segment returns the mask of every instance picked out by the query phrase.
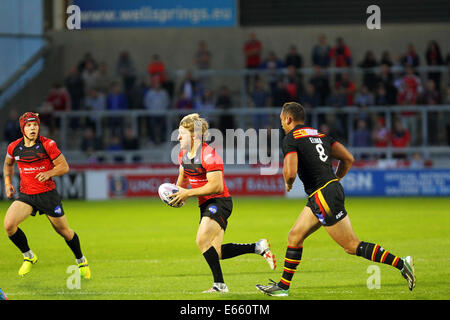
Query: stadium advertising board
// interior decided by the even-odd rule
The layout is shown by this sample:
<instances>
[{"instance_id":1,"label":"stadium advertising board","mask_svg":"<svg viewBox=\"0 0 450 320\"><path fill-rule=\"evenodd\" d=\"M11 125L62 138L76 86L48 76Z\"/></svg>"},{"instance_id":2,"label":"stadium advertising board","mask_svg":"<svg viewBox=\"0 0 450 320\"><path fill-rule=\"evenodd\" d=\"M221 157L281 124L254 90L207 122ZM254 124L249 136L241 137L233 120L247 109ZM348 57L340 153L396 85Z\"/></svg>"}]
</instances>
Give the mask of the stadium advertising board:
<instances>
[{"instance_id":1,"label":"stadium advertising board","mask_svg":"<svg viewBox=\"0 0 450 320\"><path fill-rule=\"evenodd\" d=\"M52 179L54 180L56 185L56 189L63 199L85 199L85 172L80 172L74 171L69 173L62 176L53 177ZM14 187L17 195L19 191L19 186L20 182L18 174L16 174L12 181ZM0 200L7 200L4 188L3 182L0 186ZM0 175L2 181L4 176Z\"/></svg>"},{"instance_id":2,"label":"stadium advertising board","mask_svg":"<svg viewBox=\"0 0 450 320\"><path fill-rule=\"evenodd\" d=\"M111 198L136 197L154 197L158 196L158 187L163 183L173 183L177 180L177 175L141 174L110 174L108 178L108 186L109 190L108 195ZM234 195L239 196L247 195L264 196L282 196L285 194L284 187L284 181L281 174L269 176L263 176L256 174L227 174L226 179L227 186L232 196Z\"/></svg>"},{"instance_id":3,"label":"stadium advertising board","mask_svg":"<svg viewBox=\"0 0 450 320\"><path fill-rule=\"evenodd\" d=\"M342 179L342 183L345 190L346 195L351 196L450 196L450 170L430 169L426 170L352 170Z\"/></svg>"},{"instance_id":4,"label":"stadium advertising board","mask_svg":"<svg viewBox=\"0 0 450 320\"><path fill-rule=\"evenodd\" d=\"M88 0L75 0L73 4L80 8L81 18L81 29L88 28L131 28L135 27L139 28L156 27L232 27L236 25L236 0L231 0L212 1L206 0L194 0L181 2L174 0L155 0L151 1L145 0L123 1L99 0L94 1Z\"/></svg>"}]
</instances>

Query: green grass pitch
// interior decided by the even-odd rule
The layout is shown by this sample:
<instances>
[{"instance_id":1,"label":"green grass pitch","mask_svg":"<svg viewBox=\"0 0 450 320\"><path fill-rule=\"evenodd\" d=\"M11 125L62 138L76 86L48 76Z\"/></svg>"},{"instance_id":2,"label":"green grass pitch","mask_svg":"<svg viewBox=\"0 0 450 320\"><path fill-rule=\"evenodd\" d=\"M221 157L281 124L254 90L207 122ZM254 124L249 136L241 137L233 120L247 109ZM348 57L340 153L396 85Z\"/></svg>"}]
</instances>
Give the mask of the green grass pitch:
<instances>
[{"instance_id":1,"label":"green grass pitch","mask_svg":"<svg viewBox=\"0 0 450 320\"><path fill-rule=\"evenodd\" d=\"M38 255L39 261L23 279L16 274L23 260L20 253L2 231L0 238L0 286L11 300L30 299L148 299L152 300L207 299L247 300L264 299L284 299L265 296L256 290L255 284L266 284L269 278L278 281L281 274L288 232L305 203L304 199L264 198L234 198L233 212L223 242L247 243L265 237L269 239L273 251L277 258L277 270L272 271L261 257L254 255L245 255L221 262L225 280L230 290L228 294L201 294L212 285L212 278L207 264L194 243L199 220L199 211L195 199L190 199L182 209L170 208L157 199L118 200L101 202L63 201L70 226L79 234L84 254L89 260L93 279L81 281L81 289L69 289L67 268L75 263L74 256L61 237L54 232L45 216L30 217L21 226L28 238L31 249ZM414 256L417 281L416 288L411 293L399 271L391 267L346 254L328 235L322 227L305 242L302 261L294 277L288 299L309 300L334 299L367 299L374 300L397 299L450 299L450 293L450 231L450 198L347 198L346 207L355 231L360 240L378 243L394 254L401 256L410 255ZM367 271L372 264L380 267L380 289L368 289L367 280L371 275ZM2 222L10 202L2 201L0 205L0 215Z\"/></svg>"}]
</instances>

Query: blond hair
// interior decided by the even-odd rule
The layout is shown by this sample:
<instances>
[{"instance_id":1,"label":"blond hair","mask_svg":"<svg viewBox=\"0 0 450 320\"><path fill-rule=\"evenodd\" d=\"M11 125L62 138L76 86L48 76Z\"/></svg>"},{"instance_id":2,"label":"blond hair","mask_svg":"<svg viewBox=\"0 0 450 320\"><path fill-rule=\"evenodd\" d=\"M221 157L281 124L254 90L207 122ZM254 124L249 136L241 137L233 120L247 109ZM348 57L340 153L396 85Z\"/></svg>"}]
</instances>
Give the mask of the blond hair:
<instances>
[{"instance_id":1,"label":"blond hair","mask_svg":"<svg viewBox=\"0 0 450 320\"><path fill-rule=\"evenodd\" d=\"M180 126L181 126L190 131L191 135L195 138L199 138L201 140L206 140L208 133L209 125L206 119L202 118L198 113L194 113L184 116L180 122Z\"/></svg>"}]
</instances>

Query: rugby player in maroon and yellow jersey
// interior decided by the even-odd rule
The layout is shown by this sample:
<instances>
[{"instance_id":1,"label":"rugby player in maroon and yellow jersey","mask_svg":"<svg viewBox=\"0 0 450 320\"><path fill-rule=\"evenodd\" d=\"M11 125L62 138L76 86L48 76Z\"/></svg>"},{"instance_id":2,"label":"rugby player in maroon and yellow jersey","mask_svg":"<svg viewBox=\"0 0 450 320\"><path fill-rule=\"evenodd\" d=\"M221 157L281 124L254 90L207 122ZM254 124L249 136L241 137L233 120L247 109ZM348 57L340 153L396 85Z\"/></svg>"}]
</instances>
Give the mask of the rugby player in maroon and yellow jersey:
<instances>
[{"instance_id":1,"label":"rugby player in maroon and yellow jersey","mask_svg":"<svg viewBox=\"0 0 450 320\"><path fill-rule=\"evenodd\" d=\"M19 224L31 215L35 216L37 212L46 215L56 232L62 236L74 254L80 270L80 275L86 279L90 278L90 271L87 260L82 253L78 236L69 226L65 216L60 196L56 190L52 177L66 174L69 170L68 163L54 141L39 135L40 125L39 114L31 112L25 112L19 120L23 137L9 144L4 164L3 172L6 194L8 198L13 198L16 191L12 183L12 179L14 172L14 164L17 163L20 179L20 188L18 196L8 209L4 221L4 228L11 241L20 249L24 257L24 261L18 273L21 277L29 272L38 259L37 255L31 250L24 232L19 228Z\"/></svg>"},{"instance_id":2,"label":"rugby player in maroon and yellow jersey","mask_svg":"<svg viewBox=\"0 0 450 320\"><path fill-rule=\"evenodd\" d=\"M206 137L209 126L207 121L195 113L185 116L180 122L178 139L180 143L179 164L179 174L177 184L179 191L172 195L171 205L177 206L190 197L198 197L200 212L200 224L197 232L196 243L212 271L214 282L212 288L203 292L229 292L224 280L219 260L231 258L244 254L251 253L261 254L270 265L271 269L275 269L275 258L271 252L267 239L261 239L255 243L243 244L230 243L222 244L224 235L233 206L232 199L225 183L224 170L222 159L211 146L204 142ZM187 190L189 183L192 188Z\"/></svg>"}]
</instances>

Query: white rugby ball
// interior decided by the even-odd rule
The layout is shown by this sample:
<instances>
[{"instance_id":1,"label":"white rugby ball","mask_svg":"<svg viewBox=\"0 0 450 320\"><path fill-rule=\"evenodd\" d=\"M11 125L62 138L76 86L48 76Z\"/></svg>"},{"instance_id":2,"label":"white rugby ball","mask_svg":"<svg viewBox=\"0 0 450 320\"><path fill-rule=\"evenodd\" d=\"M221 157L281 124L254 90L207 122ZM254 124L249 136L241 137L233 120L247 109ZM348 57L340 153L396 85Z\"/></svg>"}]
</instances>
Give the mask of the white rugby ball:
<instances>
[{"instance_id":1,"label":"white rugby ball","mask_svg":"<svg viewBox=\"0 0 450 320\"><path fill-rule=\"evenodd\" d=\"M172 207L174 207L178 208L184 205L186 203L184 202L177 206L170 205L169 203L172 199L169 198L169 196L179 191L179 188L174 184L168 183L164 183L159 186L158 192L159 196L163 202Z\"/></svg>"}]
</instances>

